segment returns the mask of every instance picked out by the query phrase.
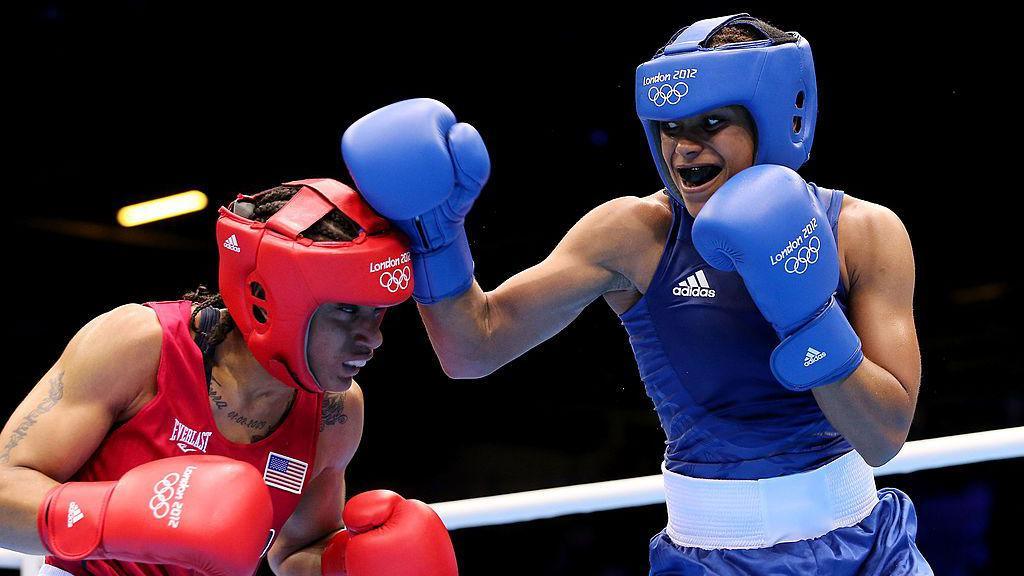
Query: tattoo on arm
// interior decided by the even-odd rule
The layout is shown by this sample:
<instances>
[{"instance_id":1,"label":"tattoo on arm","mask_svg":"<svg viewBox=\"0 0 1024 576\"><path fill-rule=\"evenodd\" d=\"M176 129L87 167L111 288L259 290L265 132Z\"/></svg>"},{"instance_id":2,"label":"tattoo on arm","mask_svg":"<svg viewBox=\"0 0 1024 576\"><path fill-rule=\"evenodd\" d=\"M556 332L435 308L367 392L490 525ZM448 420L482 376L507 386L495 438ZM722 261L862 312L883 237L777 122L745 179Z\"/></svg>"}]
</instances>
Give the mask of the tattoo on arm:
<instances>
[{"instance_id":1,"label":"tattoo on arm","mask_svg":"<svg viewBox=\"0 0 1024 576\"><path fill-rule=\"evenodd\" d=\"M339 394L325 394L322 404L322 416L319 430L323 431L325 427L337 424L343 424L347 421L348 417L344 412L345 393Z\"/></svg>"},{"instance_id":2,"label":"tattoo on arm","mask_svg":"<svg viewBox=\"0 0 1024 576\"><path fill-rule=\"evenodd\" d=\"M52 409L63 396L64 386L63 382L64 372L60 371L50 382L50 388L47 396L31 411L24 418L13 431L10 439L0 453L0 462L5 463L9 462L11 452L27 435L29 429L37 422L39 417Z\"/></svg>"}]
</instances>

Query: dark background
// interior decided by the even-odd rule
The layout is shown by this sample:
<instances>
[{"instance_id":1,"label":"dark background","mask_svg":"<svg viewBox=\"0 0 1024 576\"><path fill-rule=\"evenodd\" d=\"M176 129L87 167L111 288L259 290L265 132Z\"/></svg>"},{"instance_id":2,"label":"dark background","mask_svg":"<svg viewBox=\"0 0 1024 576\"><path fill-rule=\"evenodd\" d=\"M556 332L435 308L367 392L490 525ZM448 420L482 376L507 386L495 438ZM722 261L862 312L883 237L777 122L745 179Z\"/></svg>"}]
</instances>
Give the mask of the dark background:
<instances>
[{"instance_id":1,"label":"dark background","mask_svg":"<svg viewBox=\"0 0 1024 576\"><path fill-rule=\"evenodd\" d=\"M963 13L895 14L857 5L842 14L680 2L676 8L624 5L561 14L546 6L500 5L440 14L438 6L414 9L384 6L374 15L343 4L331 9L224 7L179 3L119 2L102 7L58 1L31 4L8 21L6 94L9 155L5 201L15 231L8 239L8 335L14 344L3 406L9 413L83 323L122 303L174 298L216 278L215 207L238 192L253 192L289 179L323 176L349 181L336 147L342 130L361 115L398 99L425 96L440 99L483 133L492 155L492 177L468 221L480 282L486 289L543 258L571 225L592 207L615 196L648 194L661 187L632 105L633 70L679 27L697 19L744 10L805 35L815 49L821 108L813 158L801 173L808 179L893 208L909 228L917 259L917 317L925 371L912 440L1024 424L1018 293L1017 182L1010 176L1018 161L1016 73L995 19L986 20ZM386 343L359 379L366 396L365 437L348 474L349 494L383 486L426 501L441 501L657 473L664 440L617 319L603 304L593 305L563 333L482 381L449 381L440 370L411 303L390 312L384 326ZM888 477L880 482L910 492L920 515L919 546L940 574L1007 573L1018 539L1020 459ZM663 506L453 532L463 574L646 574L647 540L666 523ZM118 230L113 215L124 204L194 188L211 196L211 207L200 213L131 230Z\"/></svg>"}]
</instances>

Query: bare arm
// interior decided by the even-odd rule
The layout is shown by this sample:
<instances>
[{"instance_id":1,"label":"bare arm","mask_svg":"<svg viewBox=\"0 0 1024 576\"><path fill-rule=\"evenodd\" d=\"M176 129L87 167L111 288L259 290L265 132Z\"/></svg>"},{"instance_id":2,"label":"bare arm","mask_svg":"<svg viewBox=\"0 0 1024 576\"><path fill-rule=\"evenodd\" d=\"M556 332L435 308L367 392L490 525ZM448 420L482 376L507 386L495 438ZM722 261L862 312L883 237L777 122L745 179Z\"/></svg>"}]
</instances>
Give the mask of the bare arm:
<instances>
[{"instance_id":1,"label":"bare arm","mask_svg":"<svg viewBox=\"0 0 1024 576\"><path fill-rule=\"evenodd\" d=\"M32 554L46 553L36 531L36 517L39 506L49 489L71 477L95 451L121 412L129 406L146 384L155 378L159 358L162 333L155 315L151 310L135 305L121 307L96 318L80 330L51 369L40 380L14 412L0 435L0 546Z\"/></svg>"},{"instance_id":2,"label":"bare arm","mask_svg":"<svg viewBox=\"0 0 1024 576\"><path fill-rule=\"evenodd\" d=\"M321 574L321 555L334 534L343 528L341 516L345 498L345 471L357 448L361 438L363 422L363 398L360 388L354 383L347 393L325 395L322 412L320 437L318 441L317 458L323 465L304 492L296 509L288 519L268 554L268 561L274 573L280 576L302 576Z\"/></svg>"},{"instance_id":3,"label":"bare arm","mask_svg":"<svg viewBox=\"0 0 1024 576\"><path fill-rule=\"evenodd\" d=\"M865 360L850 376L841 381L814 389L816 401L832 425L853 445L870 465L879 466L894 457L905 442L914 413L921 379L921 361L912 308L915 277L914 259L908 234L899 218L887 208L860 201L848 220L841 220L839 236L845 251L850 280L848 317L862 342Z\"/></svg>"},{"instance_id":4,"label":"bare arm","mask_svg":"<svg viewBox=\"0 0 1024 576\"><path fill-rule=\"evenodd\" d=\"M630 258L638 235L655 235L650 224L651 213L659 208L649 199L625 197L613 200L594 209L573 226L548 257L538 264L513 276L493 291L485 292L475 282L470 290L458 297L430 305L420 305L419 309L434 349L446 373L454 378L474 378L484 376L555 335L579 315L583 308L605 293L632 288L633 284L622 272Z\"/></svg>"}]
</instances>

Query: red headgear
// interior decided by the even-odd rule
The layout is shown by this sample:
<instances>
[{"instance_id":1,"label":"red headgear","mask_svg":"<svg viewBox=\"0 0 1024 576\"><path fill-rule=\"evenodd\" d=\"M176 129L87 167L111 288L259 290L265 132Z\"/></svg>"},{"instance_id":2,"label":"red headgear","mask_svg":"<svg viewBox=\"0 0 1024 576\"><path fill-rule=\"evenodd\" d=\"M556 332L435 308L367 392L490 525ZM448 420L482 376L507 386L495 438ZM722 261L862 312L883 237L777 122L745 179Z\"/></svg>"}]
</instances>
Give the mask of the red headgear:
<instances>
[{"instance_id":1,"label":"red headgear","mask_svg":"<svg viewBox=\"0 0 1024 576\"><path fill-rule=\"evenodd\" d=\"M282 208L265 222L253 221L224 207L220 208L217 226L217 239L221 249L219 272L220 292L230 314L255 358L273 376L284 383L312 392L323 392L308 364L307 343L311 318L319 305L332 302L379 307L396 305L409 298L413 289L408 239L372 210L356 191L332 179L310 179L284 183L302 187ZM334 208L338 209L361 228L358 238L348 241L315 242L300 235ZM253 197L239 195L237 202L251 201Z\"/></svg>"}]
</instances>

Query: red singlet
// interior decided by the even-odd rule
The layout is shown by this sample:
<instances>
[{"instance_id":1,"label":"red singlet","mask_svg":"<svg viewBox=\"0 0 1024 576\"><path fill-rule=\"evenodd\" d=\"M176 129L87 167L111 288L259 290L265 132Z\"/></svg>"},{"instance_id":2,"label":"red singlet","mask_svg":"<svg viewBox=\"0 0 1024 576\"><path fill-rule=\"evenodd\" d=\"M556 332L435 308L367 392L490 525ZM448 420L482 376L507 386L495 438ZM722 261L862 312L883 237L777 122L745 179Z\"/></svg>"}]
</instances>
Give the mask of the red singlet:
<instances>
[{"instance_id":1,"label":"red singlet","mask_svg":"<svg viewBox=\"0 0 1024 576\"><path fill-rule=\"evenodd\" d=\"M219 433L212 414L202 356L189 331L191 301L147 302L157 315L164 331L157 377L157 395L131 419L113 428L94 453L69 481L116 481L126 472L146 462L186 454L216 454L247 462L262 472L270 490L274 509L273 528L275 537L298 504L301 492L309 481L313 470L321 415L321 395L298 391L293 406L283 422L268 437L251 444L241 444L230 441ZM48 555L46 562L73 574L87 576L188 576L196 572L182 567L104 560L66 561Z\"/></svg>"}]
</instances>

